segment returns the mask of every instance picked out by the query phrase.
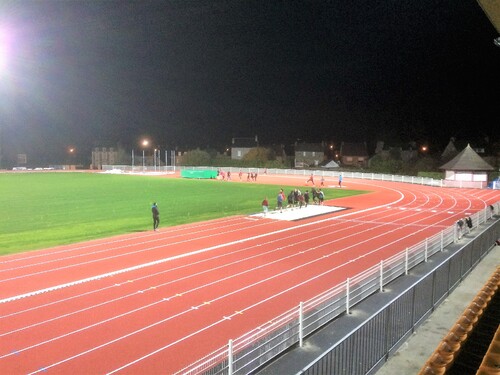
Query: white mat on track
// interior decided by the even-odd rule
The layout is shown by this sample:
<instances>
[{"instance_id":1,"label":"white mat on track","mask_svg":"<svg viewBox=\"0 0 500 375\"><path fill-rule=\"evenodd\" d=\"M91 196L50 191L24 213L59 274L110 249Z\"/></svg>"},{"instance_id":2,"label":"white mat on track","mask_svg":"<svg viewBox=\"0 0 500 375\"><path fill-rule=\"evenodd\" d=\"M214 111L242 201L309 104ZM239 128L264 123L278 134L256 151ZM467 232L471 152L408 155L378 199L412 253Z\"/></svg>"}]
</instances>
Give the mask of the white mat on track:
<instances>
[{"instance_id":1,"label":"white mat on track","mask_svg":"<svg viewBox=\"0 0 500 375\"><path fill-rule=\"evenodd\" d=\"M271 210L264 216L263 212L250 215L250 217L266 218L278 220L293 221L307 218L339 211L347 209L343 207L320 205L308 205L310 206L299 208L289 208L285 209L281 212L278 210Z\"/></svg>"}]
</instances>

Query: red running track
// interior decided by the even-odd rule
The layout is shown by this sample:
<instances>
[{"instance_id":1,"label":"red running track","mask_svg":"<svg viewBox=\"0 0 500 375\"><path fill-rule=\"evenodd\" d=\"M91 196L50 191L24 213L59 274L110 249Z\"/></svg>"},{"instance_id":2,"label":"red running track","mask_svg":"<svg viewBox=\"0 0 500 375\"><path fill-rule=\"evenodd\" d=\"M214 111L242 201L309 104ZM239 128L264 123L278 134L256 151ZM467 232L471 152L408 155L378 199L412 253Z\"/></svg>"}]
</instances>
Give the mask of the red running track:
<instances>
[{"instance_id":1,"label":"red running track","mask_svg":"<svg viewBox=\"0 0 500 375\"><path fill-rule=\"evenodd\" d=\"M500 200L500 191L444 189L408 184L343 179L345 187L372 191L364 195L327 201L326 205L345 206L348 210L293 222L241 216L163 229L158 232L145 232L14 255L0 258L0 374L50 373L70 374L97 374L112 373L135 374L172 373L249 331L268 322L281 313L408 247L454 224L459 217L472 214ZM274 178L263 176L261 182L303 186L304 177L286 177Z\"/></svg>"}]
</instances>

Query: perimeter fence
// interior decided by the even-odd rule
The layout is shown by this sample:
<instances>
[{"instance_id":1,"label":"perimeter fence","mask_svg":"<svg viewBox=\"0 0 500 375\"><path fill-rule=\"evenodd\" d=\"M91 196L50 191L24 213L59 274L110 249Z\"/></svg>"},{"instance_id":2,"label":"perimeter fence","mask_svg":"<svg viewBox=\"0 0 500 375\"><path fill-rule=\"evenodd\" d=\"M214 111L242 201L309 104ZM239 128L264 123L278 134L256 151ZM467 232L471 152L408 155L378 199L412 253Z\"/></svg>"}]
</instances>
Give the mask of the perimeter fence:
<instances>
[{"instance_id":1,"label":"perimeter fence","mask_svg":"<svg viewBox=\"0 0 500 375\"><path fill-rule=\"evenodd\" d=\"M374 173L364 172L340 171L322 170L288 169L283 169L222 167L192 166L142 166L120 165L102 165L102 172L107 173L151 174L157 173L160 174L166 174L175 173L176 171L189 170L229 171L234 176L241 172L245 174L253 173L259 175L280 175L301 176L308 177L312 174L316 177L320 177L337 179L341 175L347 178L400 182L441 187L468 188L485 188L486 181L456 181L424 177ZM500 184L496 182L491 185L495 189L500 189Z\"/></svg>"},{"instance_id":2,"label":"perimeter fence","mask_svg":"<svg viewBox=\"0 0 500 375\"><path fill-rule=\"evenodd\" d=\"M101 169L103 173L126 174L171 174L176 172L179 168L175 166L164 165L148 166L115 165L102 165Z\"/></svg>"},{"instance_id":3,"label":"perimeter fence","mask_svg":"<svg viewBox=\"0 0 500 375\"><path fill-rule=\"evenodd\" d=\"M383 290L385 286L399 277L408 274L411 269L424 262L437 253L442 252L446 246L460 241L468 232L477 230L479 226L494 218L495 212L499 213L500 201L472 215L472 227L462 231L458 225L453 225L415 245L407 248L307 301L301 302L297 307L285 312L266 323L241 336L231 340L225 345L177 372L175 375L192 375L196 374L219 375L248 374L253 373L277 356L296 345L302 346L304 338L341 315L349 312L352 307L375 293ZM303 370L304 374L316 375L327 373L366 374L379 362L437 305L444 299L448 294L485 254L494 242L499 231L500 223L497 219L495 230L486 231L457 257L446 263L444 272L434 272L432 279L424 280L419 287L401 298L399 303L389 307L376 316L322 357ZM353 342L362 342L367 340L379 340L361 345L354 345Z\"/></svg>"},{"instance_id":4,"label":"perimeter fence","mask_svg":"<svg viewBox=\"0 0 500 375\"><path fill-rule=\"evenodd\" d=\"M178 167L179 169L200 170L220 170L229 171L235 177L240 171L245 174L252 173L259 175L273 175L296 176L303 176L307 179L312 174L316 177L331 178L337 180L340 175L346 178L362 179L367 180L375 180L407 183L440 187L471 188L484 188L487 182L475 181L455 181L440 179L436 179L425 177L385 174L363 172L345 171L317 170L294 169L256 168L217 167L191 166Z\"/></svg>"}]
</instances>

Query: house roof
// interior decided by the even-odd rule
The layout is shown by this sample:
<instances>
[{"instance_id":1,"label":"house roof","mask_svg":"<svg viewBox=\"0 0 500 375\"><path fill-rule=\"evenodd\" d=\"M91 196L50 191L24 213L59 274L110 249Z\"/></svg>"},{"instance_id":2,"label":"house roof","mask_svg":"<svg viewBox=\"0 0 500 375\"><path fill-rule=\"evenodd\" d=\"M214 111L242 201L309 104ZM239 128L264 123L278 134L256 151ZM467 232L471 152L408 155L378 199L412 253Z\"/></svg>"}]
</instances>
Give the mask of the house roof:
<instances>
[{"instance_id":1,"label":"house roof","mask_svg":"<svg viewBox=\"0 0 500 375\"><path fill-rule=\"evenodd\" d=\"M363 156L367 157L368 155L367 147L366 142L355 143L343 142L342 142L340 150L340 154L343 156Z\"/></svg>"},{"instance_id":2,"label":"house roof","mask_svg":"<svg viewBox=\"0 0 500 375\"><path fill-rule=\"evenodd\" d=\"M487 171L495 169L486 162L467 144L467 147L451 160L439 168L445 170L466 171Z\"/></svg>"},{"instance_id":3,"label":"house roof","mask_svg":"<svg viewBox=\"0 0 500 375\"><path fill-rule=\"evenodd\" d=\"M443 151L441 156L444 158L450 158L456 156L458 153L458 151L455 146L453 140L450 140L444 151Z\"/></svg>"},{"instance_id":4,"label":"house roof","mask_svg":"<svg viewBox=\"0 0 500 375\"><path fill-rule=\"evenodd\" d=\"M253 138L248 137L244 138L240 137L241 138L233 138L232 141L232 147L235 148L251 148L258 147L258 143L257 139L252 137Z\"/></svg>"},{"instance_id":5,"label":"house roof","mask_svg":"<svg viewBox=\"0 0 500 375\"><path fill-rule=\"evenodd\" d=\"M295 152L324 152L325 149L324 144L320 143L301 143L295 145Z\"/></svg>"}]
</instances>

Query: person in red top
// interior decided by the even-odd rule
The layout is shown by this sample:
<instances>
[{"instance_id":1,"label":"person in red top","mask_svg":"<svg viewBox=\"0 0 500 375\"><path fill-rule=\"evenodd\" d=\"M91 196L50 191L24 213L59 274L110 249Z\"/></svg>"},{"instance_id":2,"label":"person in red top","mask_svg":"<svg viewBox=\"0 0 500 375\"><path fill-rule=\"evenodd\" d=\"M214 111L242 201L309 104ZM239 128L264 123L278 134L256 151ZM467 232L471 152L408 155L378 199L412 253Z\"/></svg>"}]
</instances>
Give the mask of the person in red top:
<instances>
[{"instance_id":1,"label":"person in red top","mask_svg":"<svg viewBox=\"0 0 500 375\"><path fill-rule=\"evenodd\" d=\"M268 212L268 208L269 204L267 197L266 196L262 202L262 205L264 216L266 216Z\"/></svg>"},{"instance_id":2,"label":"person in red top","mask_svg":"<svg viewBox=\"0 0 500 375\"><path fill-rule=\"evenodd\" d=\"M309 178L306 182L306 186L309 182L312 182L313 187L314 185L314 176L311 172L311 174Z\"/></svg>"}]
</instances>

